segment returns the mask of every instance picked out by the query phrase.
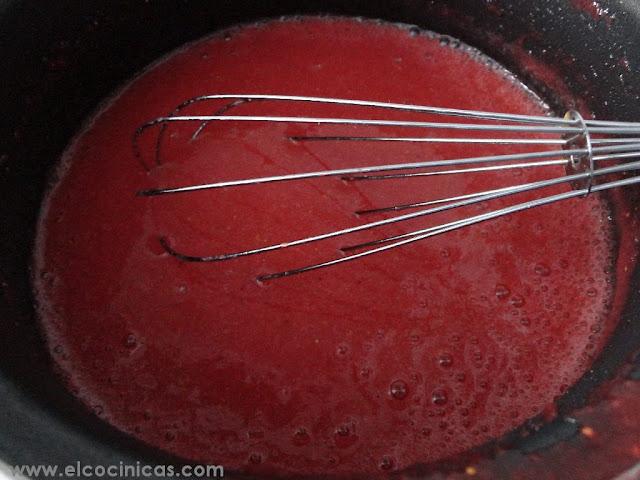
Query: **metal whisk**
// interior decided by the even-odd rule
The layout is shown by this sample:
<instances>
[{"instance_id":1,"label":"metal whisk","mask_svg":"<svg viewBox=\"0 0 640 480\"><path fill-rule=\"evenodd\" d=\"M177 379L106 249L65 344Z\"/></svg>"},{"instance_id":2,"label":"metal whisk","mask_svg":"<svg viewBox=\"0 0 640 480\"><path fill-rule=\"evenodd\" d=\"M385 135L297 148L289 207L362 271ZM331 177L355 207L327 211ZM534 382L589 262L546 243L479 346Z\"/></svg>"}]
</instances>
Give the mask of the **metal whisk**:
<instances>
[{"instance_id":1,"label":"metal whisk","mask_svg":"<svg viewBox=\"0 0 640 480\"><path fill-rule=\"evenodd\" d=\"M277 122L281 123L351 125L366 127L395 127L414 132L455 132L454 136L306 136L288 137L299 142L323 141L346 142L409 142L547 146L546 150L523 153L507 153L485 156L441 160L429 159L417 162L355 167L223 181L203 184L141 190L137 195L146 197L334 176L350 181L383 180L462 174L478 174L492 171L561 165L565 166L566 174L544 180L445 198L420 200L409 204L386 206L357 213L390 212L412 209L418 210L347 228L243 251L205 256L187 255L176 250L164 238L160 241L168 253L181 260L189 262L216 262L299 246L357 232L376 228L525 192L540 191L566 182L574 188L565 192L546 196L437 225L342 248L344 256L290 270L260 276L258 280L265 281L336 265L393 249L461 228L531 208L607 190L640 183L640 176L620 174L636 172L640 167L640 144L640 123L592 120L584 119L577 111L570 111L563 117L535 116L369 101L283 95L222 95L201 96L184 102L169 115L157 118L139 127L134 136L134 151L142 159L139 144L140 136L152 127L158 127L155 152L156 162L160 162L160 146L165 129L175 122L193 123L197 126L193 138L197 137L210 122ZM317 117L230 115L229 111L243 104L259 101L352 106L380 112L398 111L440 116L449 120L440 122L373 118L327 118ZM183 110L195 103L225 101L225 106L211 115L184 115Z\"/></svg>"}]
</instances>

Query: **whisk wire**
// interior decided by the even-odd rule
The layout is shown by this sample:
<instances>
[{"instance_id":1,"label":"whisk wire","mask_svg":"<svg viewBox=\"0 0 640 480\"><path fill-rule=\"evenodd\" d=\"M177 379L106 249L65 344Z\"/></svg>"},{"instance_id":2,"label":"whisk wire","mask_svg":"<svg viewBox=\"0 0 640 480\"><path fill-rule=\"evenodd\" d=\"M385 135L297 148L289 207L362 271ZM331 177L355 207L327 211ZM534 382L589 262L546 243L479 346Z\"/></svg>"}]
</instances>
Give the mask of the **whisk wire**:
<instances>
[{"instance_id":1,"label":"whisk wire","mask_svg":"<svg viewBox=\"0 0 640 480\"><path fill-rule=\"evenodd\" d=\"M200 123L192 137L196 138L211 122L254 122L325 125L348 125L355 128L386 127L465 132L506 132L526 136L496 137L457 136L311 135L288 136L288 140L296 142L394 142L497 145L549 146L547 150L497 154L449 159L431 159L415 162L403 162L284 174L181 186L140 190L137 195L146 197L288 181L308 180L326 177L340 177L347 181L404 179L445 175L476 174L515 169L565 166L566 175L532 182L466 194L357 211L358 215L391 212L423 207L428 208L298 239L231 253L203 256L189 255L179 252L164 238L160 241L167 252L182 261L195 262L215 262L280 250L398 223L522 193L535 191L567 183L573 186L572 190L526 201L480 214L396 235L340 248L343 253L366 250L308 266L260 276L258 280L265 281L289 276L355 260L478 223L535 207L611 189L640 183L640 175L597 184L596 179L604 176L625 174L640 169L640 161L624 162L640 156L640 123L585 120L577 111L570 111L562 118L370 101L284 95L202 95L184 102L168 116L157 118L139 127L134 135L134 150L139 153L138 138L151 127L160 126L160 132L156 144L156 163L159 163L161 136L169 125L176 123ZM400 111L462 118L467 122L403 120L399 119L310 116L248 115L228 115L230 110L255 101L337 105L371 109ZM183 110L197 104L222 100L231 102L211 115L184 115ZM613 160L623 162L601 168L599 162Z\"/></svg>"},{"instance_id":2,"label":"whisk wire","mask_svg":"<svg viewBox=\"0 0 640 480\"><path fill-rule=\"evenodd\" d=\"M336 265L393 249L461 228L510 214L568 199L579 197L589 193L587 188L578 190L574 190L514 205L475 216L441 225L423 233L411 236L400 241L355 254L316 264L280 272L258 276L257 279L262 282L290 276ZM640 183L640 177L634 177L603 184L592 187L591 192L605 191L609 189L633 185Z\"/></svg>"},{"instance_id":3,"label":"whisk wire","mask_svg":"<svg viewBox=\"0 0 640 480\"><path fill-rule=\"evenodd\" d=\"M397 170L404 170L485 163L536 159L554 157L568 157L599 153L625 152L631 150L640 152L640 144L625 144L612 146L594 147L590 150L584 148L569 150L559 150L475 157L446 160L433 160L418 162L391 164L327 170L234 180L177 187L172 187L142 190L138 192L138 196L154 196L166 194L185 193L203 190L287 181L299 180L332 176L344 176L348 175Z\"/></svg>"}]
</instances>

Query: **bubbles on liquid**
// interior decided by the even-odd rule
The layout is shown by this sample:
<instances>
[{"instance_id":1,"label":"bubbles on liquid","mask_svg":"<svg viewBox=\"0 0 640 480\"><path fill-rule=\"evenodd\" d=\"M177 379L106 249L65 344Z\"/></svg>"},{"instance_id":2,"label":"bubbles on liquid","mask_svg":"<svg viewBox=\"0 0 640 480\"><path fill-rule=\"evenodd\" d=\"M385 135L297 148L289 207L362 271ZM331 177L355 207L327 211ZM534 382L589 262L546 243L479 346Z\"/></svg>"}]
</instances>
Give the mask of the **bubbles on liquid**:
<instances>
[{"instance_id":1,"label":"bubbles on liquid","mask_svg":"<svg viewBox=\"0 0 640 480\"><path fill-rule=\"evenodd\" d=\"M408 386L406 382L402 380L396 380L391 383L389 390L390 395L395 399L400 400L404 399L408 394Z\"/></svg>"},{"instance_id":2,"label":"bubbles on liquid","mask_svg":"<svg viewBox=\"0 0 640 480\"><path fill-rule=\"evenodd\" d=\"M439 390L435 390L432 394L432 400L433 404L440 406L441 406L446 404L448 400L448 396L445 390L441 389L437 389Z\"/></svg>"},{"instance_id":3,"label":"bubbles on liquid","mask_svg":"<svg viewBox=\"0 0 640 480\"><path fill-rule=\"evenodd\" d=\"M417 37L421 32L420 28L416 26L411 26L409 29L409 35L412 37Z\"/></svg>"},{"instance_id":4,"label":"bubbles on liquid","mask_svg":"<svg viewBox=\"0 0 640 480\"><path fill-rule=\"evenodd\" d=\"M448 368L452 366L453 362L452 356L448 354L444 353L445 354L441 354L438 358L438 363L441 367L445 368Z\"/></svg>"},{"instance_id":5,"label":"bubbles on liquid","mask_svg":"<svg viewBox=\"0 0 640 480\"><path fill-rule=\"evenodd\" d=\"M340 425L335 429L334 436L334 441L336 446L340 448L346 448L351 446L357 442L358 438L356 434L355 428L355 424L351 423L351 424L346 423Z\"/></svg>"},{"instance_id":6,"label":"bubbles on liquid","mask_svg":"<svg viewBox=\"0 0 640 480\"><path fill-rule=\"evenodd\" d=\"M595 297L597 294L598 293L596 288L592 287L590 287L586 292L587 296L591 297Z\"/></svg>"},{"instance_id":7,"label":"bubbles on liquid","mask_svg":"<svg viewBox=\"0 0 640 480\"><path fill-rule=\"evenodd\" d=\"M550 271L549 267L544 264L540 263L535 265L534 270L535 273L540 276L545 277L549 276L551 272Z\"/></svg>"},{"instance_id":8,"label":"bubbles on liquid","mask_svg":"<svg viewBox=\"0 0 640 480\"><path fill-rule=\"evenodd\" d=\"M345 344L340 344L336 349L336 356L340 358L343 358L347 356L349 352L349 347Z\"/></svg>"},{"instance_id":9,"label":"bubbles on liquid","mask_svg":"<svg viewBox=\"0 0 640 480\"><path fill-rule=\"evenodd\" d=\"M510 289L506 286L502 284L497 284L495 290L495 295L497 299L501 300L505 299L509 296L510 292Z\"/></svg>"},{"instance_id":10,"label":"bubbles on liquid","mask_svg":"<svg viewBox=\"0 0 640 480\"><path fill-rule=\"evenodd\" d=\"M311 437L307 430L303 427L299 427L293 434L293 443L298 446L306 445L311 442Z\"/></svg>"},{"instance_id":11,"label":"bubbles on liquid","mask_svg":"<svg viewBox=\"0 0 640 480\"><path fill-rule=\"evenodd\" d=\"M126 348L130 349L134 349L138 344L138 342L137 337L133 334L129 334L125 339L124 343Z\"/></svg>"},{"instance_id":12,"label":"bubbles on liquid","mask_svg":"<svg viewBox=\"0 0 640 480\"><path fill-rule=\"evenodd\" d=\"M92 407L92 409L95 415L100 416L102 416L104 412L104 409L102 405L97 404Z\"/></svg>"},{"instance_id":13,"label":"bubbles on liquid","mask_svg":"<svg viewBox=\"0 0 640 480\"><path fill-rule=\"evenodd\" d=\"M167 431L164 436L165 440L168 442L172 442L176 439L176 435L175 432L171 431Z\"/></svg>"},{"instance_id":14,"label":"bubbles on liquid","mask_svg":"<svg viewBox=\"0 0 640 480\"><path fill-rule=\"evenodd\" d=\"M510 298L509 302L513 307L517 308L521 308L525 303L525 298L520 295L515 295Z\"/></svg>"},{"instance_id":15,"label":"bubbles on liquid","mask_svg":"<svg viewBox=\"0 0 640 480\"><path fill-rule=\"evenodd\" d=\"M395 463L393 458L391 456L385 455L380 460L378 464L378 466L381 470L386 471L393 469Z\"/></svg>"}]
</instances>

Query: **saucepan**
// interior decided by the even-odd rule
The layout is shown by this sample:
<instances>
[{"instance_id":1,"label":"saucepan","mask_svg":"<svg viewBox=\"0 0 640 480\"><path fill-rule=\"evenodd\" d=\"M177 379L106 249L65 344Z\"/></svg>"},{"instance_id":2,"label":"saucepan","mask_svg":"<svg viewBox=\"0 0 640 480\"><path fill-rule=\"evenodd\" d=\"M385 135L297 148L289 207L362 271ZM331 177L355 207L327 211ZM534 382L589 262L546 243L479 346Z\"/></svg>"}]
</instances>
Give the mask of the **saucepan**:
<instances>
[{"instance_id":1,"label":"saucepan","mask_svg":"<svg viewBox=\"0 0 640 480\"><path fill-rule=\"evenodd\" d=\"M85 118L120 85L150 63L180 45L232 24L295 14L338 14L403 22L457 37L504 64L559 113L575 106L600 118L640 121L640 3L635 0L331 0L214 1L208 0L64 0L45 2L0 0L0 105L2 113L0 127L0 457L6 465L57 464L182 463L178 459L144 445L104 423L75 399L55 373L38 327L29 273L36 219L50 170ZM640 477L640 420L630 412L640 403L640 289L640 269L636 268L616 330L590 370L559 399L553 416L533 419L510 434L454 459L413 469L408 478L463 478L475 473L464 469L471 459L478 466L478 478L523 478L628 479ZM636 217L640 191L628 188L621 196L616 214Z\"/></svg>"}]
</instances>

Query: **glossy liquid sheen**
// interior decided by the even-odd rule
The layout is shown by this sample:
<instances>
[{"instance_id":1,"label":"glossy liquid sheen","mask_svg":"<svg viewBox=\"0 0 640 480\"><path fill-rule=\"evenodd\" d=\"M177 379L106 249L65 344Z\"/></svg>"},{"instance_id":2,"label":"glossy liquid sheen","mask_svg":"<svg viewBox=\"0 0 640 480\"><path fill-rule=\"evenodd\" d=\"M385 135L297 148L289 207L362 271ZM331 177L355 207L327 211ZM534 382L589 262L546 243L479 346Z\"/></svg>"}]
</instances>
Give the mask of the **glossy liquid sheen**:
<instances>
[{"instance_id":1,"label":"glossy liquid sheen","mask_svg":"<svg viewBox=\"0 0 640 480\"><path fill-rule=\"evenodd\" d=\"M329 126L223 122L208 125L195 140L189 140L197 125L167 128L163 136L161 165L153 164L154 133L145 134L141 142L147 172L133 154L130 140L138 125L172 111L183 100L206 93L280 93L366 99L544 115L544 104L502 68L454 40L395 25L345 19L309 18L269 22L231 30L188 46L148 69L105 105L67 151L40 218L35 280L43 326L54 358L73 392L108 422L150 444L191 460L216 462L230 469L302 474L375 474L448 458L501 435L543 411L587 370L614 326L607 313L611 295L611 226L604 203L597 195L539 208L446 234L348 264L262 284L255 276L335 257L340 246L426 226L455 217L444 215L300 248L213 264L184 263L166 254L158 242L164 234L179 251L201 255L229 252L347 227L382 216L357 218L355 210L461 194L563 175L562 167L517 170L500 173L354 183L332 178L149 198L134 197L142 189L332 168L485 155L505 147L352 142L293 142L286 136L346 134L425 135L424 131ZM425 120L425 116L256 102L233 109L236 114L376 116ZM224 105L213 102L184 111L210 115ZM507 200L462 211L469 216L513 202Z\"/></svg>"}]
</instances>

